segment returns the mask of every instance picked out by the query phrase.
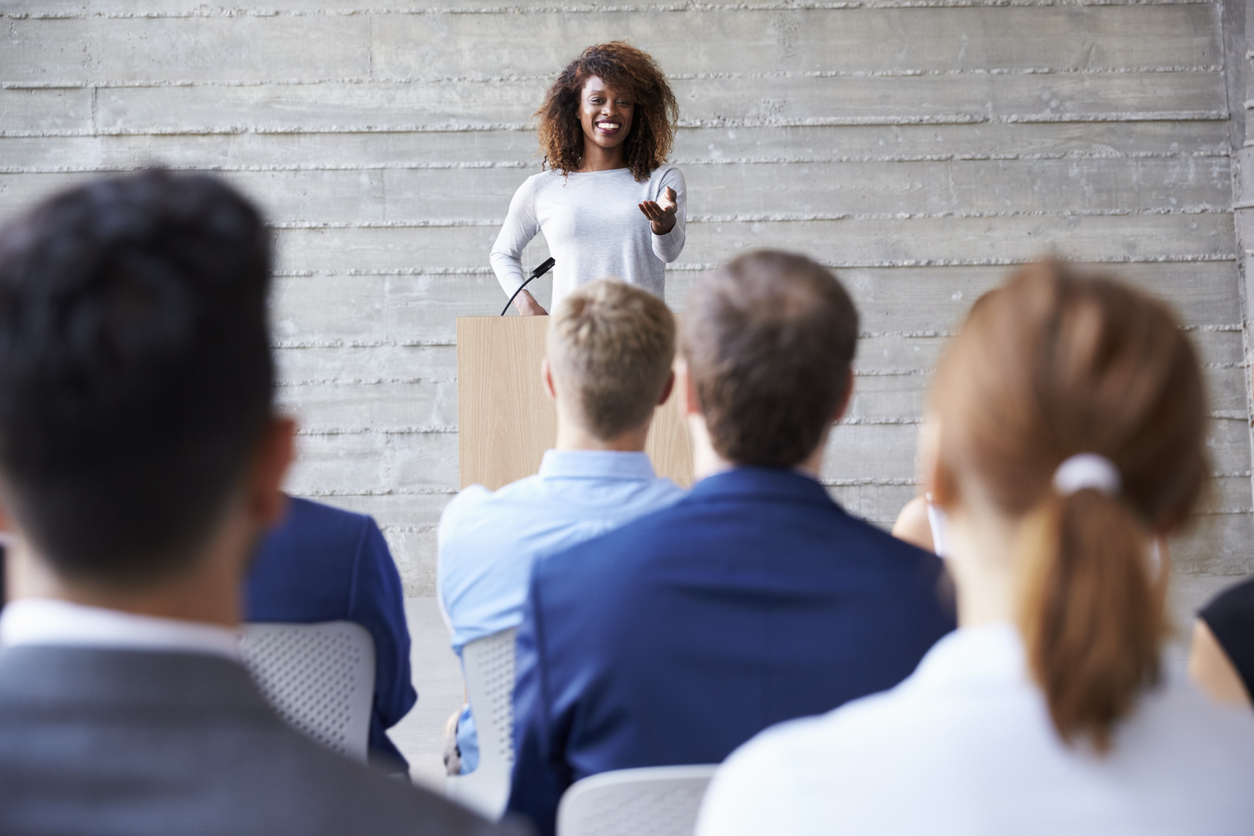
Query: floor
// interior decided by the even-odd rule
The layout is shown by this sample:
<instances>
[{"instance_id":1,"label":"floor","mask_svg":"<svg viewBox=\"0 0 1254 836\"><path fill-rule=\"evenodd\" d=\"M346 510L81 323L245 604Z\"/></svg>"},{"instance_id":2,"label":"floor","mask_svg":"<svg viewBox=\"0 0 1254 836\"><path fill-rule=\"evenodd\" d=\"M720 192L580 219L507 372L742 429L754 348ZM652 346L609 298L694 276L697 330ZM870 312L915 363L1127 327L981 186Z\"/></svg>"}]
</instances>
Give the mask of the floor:
<instances>
[{"instance_id":1,"label":"floor","mask_svg":"<svg viewBox=\"0 0 1254 836\"><path fill-rule=\"evenodd\" d=\"M414 682L420 698L412 711L388 733L410 763L411 775L415 782L437 790L442 789L445 772L442 761L445 723L449 717L463 705L464 689L459 661L449 648L449 635L434 598L411 598L406 600L406 613L412 641L411 660Z\"/></svg>"}]
</instances>

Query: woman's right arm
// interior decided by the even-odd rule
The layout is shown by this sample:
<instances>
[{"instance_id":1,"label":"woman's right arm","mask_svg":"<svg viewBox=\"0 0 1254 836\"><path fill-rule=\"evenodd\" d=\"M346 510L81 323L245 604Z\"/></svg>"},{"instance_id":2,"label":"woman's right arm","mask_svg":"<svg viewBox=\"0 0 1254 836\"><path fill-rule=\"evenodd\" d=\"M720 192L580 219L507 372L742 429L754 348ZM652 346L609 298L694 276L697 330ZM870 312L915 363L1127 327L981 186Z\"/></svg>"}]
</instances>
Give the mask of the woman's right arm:
<instances>
[{"instance_id":1,"label":"woman's right arm","mask_svg":"<svg viewBox=\"0 0 1254 836\"><path fill-rule=\"evenodd\" d=\"M511 201L507 217L491 250L490 263L508 298L526 281L521 261L522 252L539 231L535 210L535 192L530 179L520 186ZM546 313L525 289L514 301L522 314L541 314Z\"/></svg>"}]
</instances>

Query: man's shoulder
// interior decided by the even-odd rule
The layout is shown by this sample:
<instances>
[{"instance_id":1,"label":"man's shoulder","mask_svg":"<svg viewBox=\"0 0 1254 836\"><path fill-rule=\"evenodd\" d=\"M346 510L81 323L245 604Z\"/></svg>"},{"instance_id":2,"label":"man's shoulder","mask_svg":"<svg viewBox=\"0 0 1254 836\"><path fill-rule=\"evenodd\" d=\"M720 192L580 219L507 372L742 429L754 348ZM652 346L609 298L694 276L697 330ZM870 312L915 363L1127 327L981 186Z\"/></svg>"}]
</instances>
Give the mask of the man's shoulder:
<instances>
[{"instance_id":1,"label":"man's shoulder","mask_svg":"<svg viewBox=\"0 0 1254 836\"><path fill-rule=\"evenodd\" d=\"M897 537L880 527L860 517L850 514L841 507L839 515L833 518L832 525L838 528L859 545L871 548L909 564L923 563L939 565L939 557Z\"/></svg>"},{"instance_id":2,"label":"man's shoulder","mask_svg":"<svg viewBox=\"0 0 1254 836\"><path fill-rule=\"evenodd\" d=\"M506 833L434 793L399 782L312 743L277 722L275 727L225 729L220 721L210 721L199 734L174 734L167 726L126 735L120 728L93 730L90 718L77 718L69 729L48 727L44 746L39 745L38 725L27 727L17 740L0 720L0 746L10 751L0 755L0 779L6 786L27 788L20 796L0 800L0 831L9 832L5 824L68 812L70 817L58 816L64 833L123 832L142 834L204 832L185 823L212 820L222 831L245 835L369 833L374 834L430 833L452 835ZM72 811L90 806L91 816L75 822ZM86 763L81 751L101 752Z\"/></svg>"},{"instance_id":3,"label":"man's shoulder","mask_svg":"<svg viewBox=\"0 0 1254 836\"><path fill-rule=\"evenodd\" d=\"M537 576L554 573L595 571L601 562L588 559L589 555L602 555L611 561L613 555L623 553L642 555L646 549L650 555L660 556L673 542L672 534L681 530L685 532L685 547L691 547L700 534L692 529L690 519L693 509L690 495L672 482L674 492L659 485L659 501L655 507L609 530L542 558L537 565ZM660 478L658 482L670 482Z\"/></svg>"},{"instance_id":4,"label":"man's shoulder","mask_svg":"<svg viewBox=\"0 0 1254 836\"><path fill-rule=\"evenodd\" d=\"M515 828L491 824L439 794L383 774L329 750L284 725L269 744L257 746L255 756L264 771L290 777L285 793L279 782L260 781L262 796L285 795L270 811L288 821L304 821L303 833L365 832L383 834L424 833L457 835L466 834L519 834ZM265 802L247 802L254 793L250 780L236 781L242 801L263 807ZM224 762L218 771L224 773L231 767Z\"/></svg>"},{"instance_id":5,"label":"man's shoulder","mask_svg":"<svg viewBox=\"0 0 1254 836\"><path fill-rule=\"evenodd\" d=\"M25 788L21 794L0 798L0 833L19 818L80 809L90 802L91 814L82 820L62 819L64 833L123 832L138 834L202 832L186 822L216 821L224 831L241 834L370 832L383 834L415 832L462 834L494 832L488 824L434 794L404 785L321 746L286 725L268 708L244 672L235 663L206 655L31 647L5 649L0 658L0 786Z\"/></svg>"},{"instance_id":6,"label":"man's shoulder","mask_svg":"<svg viewBox=\"0 0 1254 836\"><path fill-rule=\"evenodd\" d=\"M314 546L319 549L339 552L347 550L351 553L365 530L371 527L377 527L371 517L300 497L291 497L287 515L281 524L270 535L270 540L297 540L304 546Z\"/></svg>"},{"instance_id":7,"label":"man's shoulder","mask_svg":"<svg viewBox=\"0 0 1254 836\"><path fill-rule=\"evenodd\" d=\"M665 562L676 552L690 553L706 548L726 555L760 547L752 539L743 538L743 526L766 516L760 513L776 505L756 497L719 497L712 502L700 494L682 493L678 498L613 530L543 558L535 569L541 583L546 575L570 577L607 571L627 571L642 561ZM852 515L836 504L798 503L789 504L786 519L772 535L775 547L783 554L846 554L873 557L872 566L886 573L896 572L936 574L942 565L939 558L897 538L872 523Z\"/></svg>"},{"instance_id":8,"label":"man's shoulder","mask_svg":"<svg viewBox=\"0 0 1254 836\"><path fill-rule=\"evenodd\" d=\"M307 808L289 815L307 819L312 831L338 832L472 834L506 833L512 831L496 828L465 809L430 791L376 772L363 765L348 760L298 736L294 732L288 736L288 750L276 752L274 767L287 770L292 777L287 806Z\"/></svg>"},{"instance_id":9,"label":"man's shoulder","mask_svg":"<svg viewBox=\"0 0 1254 836\"><path fill-rule=\"evenodd\" d=\"M473 484L459 491L445 507L441 515L439 526L442 534L452 533L458 524L469 523L489 519L509 510L527 510L533 506L542 507L543 503L535 497L540 483L539 477L532 475L492 490L480 484Z\"/></svg>"}]
</instances>

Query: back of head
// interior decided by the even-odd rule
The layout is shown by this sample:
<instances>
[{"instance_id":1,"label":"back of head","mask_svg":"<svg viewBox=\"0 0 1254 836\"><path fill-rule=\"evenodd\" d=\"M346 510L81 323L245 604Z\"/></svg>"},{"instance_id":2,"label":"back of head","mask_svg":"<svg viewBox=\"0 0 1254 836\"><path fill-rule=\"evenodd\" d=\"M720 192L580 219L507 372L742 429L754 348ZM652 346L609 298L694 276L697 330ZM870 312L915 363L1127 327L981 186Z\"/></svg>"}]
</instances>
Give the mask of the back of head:
<instances>
[{"instance_id":1,"label":"back of head","mask_svg":"<svg viewBox=\"0 0 1254 836\"><path fill-rule=\"evenodd\" d=\"M563 299L550 320L547 348L549 360L558 378L559 392L576 396L585 430L604 442L642 426L653 414L669 378L675 351L675 320L665 303L650 293L617 280L607 279L584 284Z\"/></svg>"},{"instance_id":2,"label":"back of head","mask_svg":"<svg viewBox=\"0 0 1254 836\"><path fill-rule=\"evenodd\" d=\"M63 577L112 586L144 585L182 572L221 515L271 412L274 375L266 315L271 247L259 214L246 200L219 180L155 170L101 181L58 195L0 232L0 481L6 506L46 560Z\"/></svg>"},{"instance_id":3,"label":"back of head","mask_svg":"<svg viewBox=\"0 0 1254 836\"><path fill-rule=\"evenodd\" d=\"M849 389L858 332L858 314L847 292L829 270L805 256L770 250L748 253L703 277L687 300L681 350L715 451L726 460L743 465L792 467L802 463L817 447Z\"/></svg>"},{"instance_id":4,"label":"back of head","mask_svg":"<svg viewBox=\"0 0 1254 836\"><path fill-rule=\"evenodd\" d=\"M1158 677L1165 580L1150 559L1153 537L1181 525L1195 502L1209 470L1204 447L1204 396L1197 357L1167 306L1110 278L1084 274L1050 261L1025 268L978 302L940 365L930 401L940 424L938 489L947 502L963 503L958 484L965 477L979 484L1004 515L1024 522L1016 559L1021 581L1019 620L1033 674L1045 692L1056 729L1065 741L1087 738L1104 751L1114 723L1133 709L1138 692ZM1097 454L1113 463L1123 484L1120 491L1058 489L1053 482L1060 464L1078 454Z\"/></svg>"}]
</instances>

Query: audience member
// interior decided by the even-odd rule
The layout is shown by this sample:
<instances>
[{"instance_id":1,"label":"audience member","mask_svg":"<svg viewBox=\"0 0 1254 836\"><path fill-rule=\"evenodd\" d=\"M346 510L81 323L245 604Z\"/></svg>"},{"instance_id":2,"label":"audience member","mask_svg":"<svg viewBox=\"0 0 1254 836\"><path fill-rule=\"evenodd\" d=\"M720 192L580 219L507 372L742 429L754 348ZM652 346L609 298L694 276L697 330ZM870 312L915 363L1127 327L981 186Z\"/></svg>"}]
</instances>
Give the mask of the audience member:
<instances>
[{"instance_id":1,"label":"audience member","mask_svg":"<svg viewBox=\"0 0 1254 836\"><path fill-rule=\"evenodd\" d=\"M439 526L438 591L452 634L452 647L460 655L464 644L519 625L533 561L678 501L684 492L670 480L657 477L643 448L655 410L672 393L675 321L665 303L645 291L611 279L577 287L558 305L548 329L547 357L540 372L544 388L556 404L558 423L556 447L545 454L538 474L492 492L472 485L450 502ZM447 764L451 775L473 771L479 760L472 711L466 706L456 724L456 747L448 746Z\"/></svg>"},{"instance_id":2,"label":"audience member","mask_svg":"<svg viewBox=\"0 0 1254 836\"><path fill-rule=\"evenodd\" d=\"M595 773L629 767L718 762L753 734L780 720L822 712L853 698L890 687L909 674L928 648L955 625L937 597L941 561L842 511L817 478L829 430L849 401L858 327L856 310L844 289L827 269L801 256L769 251L745 255L700 280L687 302L676 385L692 436L698 484L681 502L536 563L517 645L516 756L509 809L530 816L544 833L552 835L559 798L571 782Z\"/></svg>"},{"instance_id":3,"label":"audience member","mask_svg":"<svg viewBox=\"0 0 1254 836\"><path fill-rule=\"evenodd\" d=\"M280 485L293 453L294 424L275 415L267 304L271 248L260 216L245 200L216 179L157 171L85 185L54 198L0 233L0 494L7 525L28 547L41 587L6 606L0 625L0 833L195 834L493 833L503 830L438 797L384 777L309 740L275 716L237 657L242 582L254 545L284 506Z\"/></svg>"},{"instance_id":4,"label":"audience member","mask_svg":"<svg viewBox=\"0 0 1254 836\"><path fill-rule=\"evenodd\" d=\"M1178 529L1193 506L1207 475L1204 392L1196 353L1167 307L1110 279L1083 275L1061 264L1031 265L977 304L940 365L930 397L939 430L927 487L950 515L948 565L956 581L960 629L930 650L915 673L896 688L817 717L769 730L735 753L719 771L706 797L698 829L700 836L761 833L934 834L1248 834L1254 814L1254 716L1207 702L1189 683L1165 682L1160 669L1167 567L1152 558L1153 537Z\"/></svg>"},{"instance_id":5,"label":"audience member","mask_svg":"<svg viewBox=\"0 0 1254 836\"><path fill-rule=\"evenodd\" d=\"M1194 625L1188 671L1192 679L1214 698L1220 702L1249 707L1254 690L1254 577L1228 588L1202 609Z\"/></svg>"},{"instance_id":6,"label":"audience member","mask_svg":"<svg viewBox=\"0 0 1254 836\"><path fill-rule=\"evenodd\" d=\"M400 577L385 539L373 518L299 498L289 498L284 520L264 538L247 578L245 612L249 622L311 623L340 620L358 623L371 633L376 651L375 685L369 742L370 763L386 772L408 774L408 763L386 733L412 709L418 697L411 681L410 644Z\"/></svg>"}]
</instances>

